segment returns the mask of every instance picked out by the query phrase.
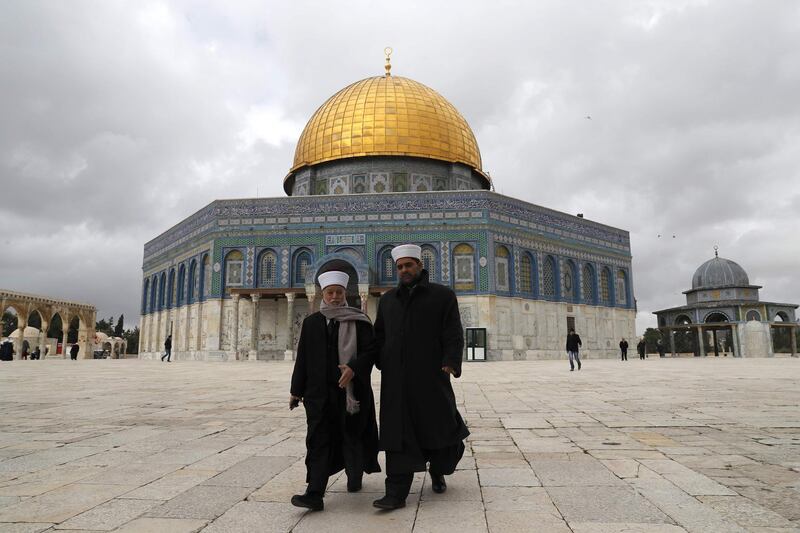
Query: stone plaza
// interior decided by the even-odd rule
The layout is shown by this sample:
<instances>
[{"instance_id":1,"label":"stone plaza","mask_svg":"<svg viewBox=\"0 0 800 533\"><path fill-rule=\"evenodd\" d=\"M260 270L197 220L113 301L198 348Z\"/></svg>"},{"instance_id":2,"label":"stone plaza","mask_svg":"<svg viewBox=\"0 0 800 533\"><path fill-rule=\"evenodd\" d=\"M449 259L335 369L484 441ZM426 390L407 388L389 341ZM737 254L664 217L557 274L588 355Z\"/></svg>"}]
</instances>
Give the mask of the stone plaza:
<instances>
[{"instance_id":1,"label":"stone plaza","mask_svg":"<svg viewBox=\"0 0 800 533\"><path fill-rule=\"evenodd\" d=\"M291 362L252 363L160 362L128 360L66 361L16 361L0 365L0 531L242 532L475 531L508 532L779 532L800 531L800 361L792 358L650 358L644 361L585 360L583 370L569 373L567 361L526 361L465 364L463 378L454 382L459 406L471 430L466 453L445 494L434 494L424 474L418 475L406 508L386 514L370 505L383 489L383 474L366 476L362 493L348 494L342 477L332 478L324 512L312 513L290 506L290 495L304 490L304 412L286 409ZM377 393L381 375L376 370L373 381Z\"/></svg>"}]
</instances>

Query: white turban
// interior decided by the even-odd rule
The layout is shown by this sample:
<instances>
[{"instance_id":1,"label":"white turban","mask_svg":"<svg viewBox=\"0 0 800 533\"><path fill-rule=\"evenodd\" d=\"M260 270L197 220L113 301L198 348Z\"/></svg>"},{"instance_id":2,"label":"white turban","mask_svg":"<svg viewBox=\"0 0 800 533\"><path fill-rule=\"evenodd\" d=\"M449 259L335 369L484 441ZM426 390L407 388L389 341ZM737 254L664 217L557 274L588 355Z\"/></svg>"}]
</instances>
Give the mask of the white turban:
<instances>
[{"instance_id":1,"label":"white turban","mask_svg":"<svg viewBox=\"0 0 800 533\"><path fill-rule=\"evenodd\" d=\"M417 245L411 244L405 244L394 247L391 252L392 257L395 263L402 258L413 258L419 260L421 259L421 247Z\"/></svg>"},{"instance_id":2,"label":"white turban","mask_svg":"<svg viewBox=\"0 0 800 533\"><path fill-rule=\"evenodd\" d=\"M339 271L329 271L319 275L318 277L321 289L325 289L327 286L334 285L339 285L345 288L347 287L349 280L349 274Z\"/></svg>"}]
</instances>

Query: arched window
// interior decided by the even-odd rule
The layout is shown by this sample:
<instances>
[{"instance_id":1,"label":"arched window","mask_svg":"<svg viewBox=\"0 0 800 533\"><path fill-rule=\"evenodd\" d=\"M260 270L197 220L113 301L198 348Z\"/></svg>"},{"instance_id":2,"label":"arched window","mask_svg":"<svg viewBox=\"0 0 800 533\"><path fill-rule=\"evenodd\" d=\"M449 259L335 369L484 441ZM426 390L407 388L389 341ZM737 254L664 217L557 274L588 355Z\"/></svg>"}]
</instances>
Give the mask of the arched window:
<instances>
[{"instance_id":1,"label":"arched window","mask_svg":"<svg viewBox=\"0 0 800 533\"><path fill-rule=\"evenodd\" d=\"M474 255L474 249L468 244L463 243L456 246L453 250L454 280L454 288L458 290L475 290Z\"/></svg>"},{"instance_id":2,"label":"arched window","mask_svg":"<svg viewBox=\"0 0 800 533\"><path fill-rule=\"evenodd\" d=\"M181 264L179 269L177 289L177 304L178 306L182 305L184 301L185 289L185 265Z\"/></svg>"},{"instance_id":3,"label":"arched window","mask_svg":"<svg viewBox=\"0 0 800 533\"><path fill-rule=\"evenodd\" d=\"M423 268L428 271L429 277L432 281L436 279L436 252L434 248L428 245L422 247L421 256L421 260L423 264Z\"/></svg>"},{"instance_id":4,"label":"arched window","mask_svg":"<svg viewBox=\"0 0 800 533\"><path fill-rule=\"evenodd\" d=\"M150 297L149 308L150 312L154 312L157 308L157 296L158 292L157 290L158 282L158 278L159 277L155 276L152 278L150 291L151 291Z\"/></svg>"},{"instance_id":5,"label":"arched window","mask_svg":"<svg viewBox=\"0 0 800 533\"><path fill-rule=\"evenodd\" d=\"M551 256L547 256L542 267L542 288L541 293L544 297L551 298L556 297L556 270L555 259Z\"/></svg>"},{"instance_id":6,"label":"arched window","mask_svg":"<svg viewBox=\"0 0 800 533\"><path fill-rule=\"evenodd\" d=\"M306 281L306 276L312 263L312 254L306 249L301 249L295 253L293 264L293 283L296 285L305 285Z\"/></svg>"},{"instance_id":7,"label":"arched window","mask_svg":"<svg viewBox=\"0 0 800 533\"><path fill-rule=\"evenodd\" d=\"M509 272L509 262L510 254L508 250L505 246L500 245L495 248L495 264L496 284L497 290L507 292L510 290Z\"/></svg>"},{"instance_id":8,"label":"arched window","mask_svg":"<svg viewBox=\"0 0 800 533\"><path fill-rule=\"evenodd\" d=\"M171 269L169 273L168 281L167 302L167 308L171 308L175 302L176 291L175 274L175 270Z\"/></svg>"},{"instance_id":9,"label":"arched window","mask_svg":"<svg viewBox=\"0 0 800 533\"><path fill-rule=\"evenodd\" d=\"M601 303L606 304L610 303L611 299L611 283L610 274L608 268L604 268L601 272L600 277L600 299Z\"/></svg>"},{"instance_id":10,"label":"arched window","mask_svg":"<svg viewBox=\"0 0 800 533\"><path fill-rule=\"evenodd\" d=\"M209 255L205 255L203 259L202 270L202 289L201 293L204 299L208 297L210 294L212 278L212 271L210 259Z\"/></svg>"},{"instance_id":11,"label":"arched window","mask_svg":"<svg viewBox=\"0 0 800 533\"><path fill-rule=\"evenodd\" d=\"M277 275L277 255L271 250L266 250L261 254L261 258L259 264L259 286L264 287L273 287L276 285Z\"/></svg>"},{"instance_id":12,"label":"arched window","mask_svg":"<svg viewBox=\"0 0 800 533\"><path fill-rule=\"evenodd\" d=\"M395 264L391 255L391 247L385 247L379 255L379 279L383 285L397 284L397 277Z\"/></svg>"},{"instance_id":13,"label":"arched window","mask_svg":"<svg viewBox=\"0 0 800 533\"><path fill-rule=\"evenodd\" d=\"M141 310L142 308L142 314L145 314L147 311L148 296L149 286L149 279L145 279L143 285L142 305Z\"/></svg>"},{"instance_id":14,"label":"arched window","mask_svg":"<svg viewBox=\"0 0 800 533\"><path fill-rule=\"evenodd\" d=\"M160 311L164 308L166 292L166 276L163 272L160 277L159 285L158 308Z\"/></svg>"},{"instance_id":15,"label":"arched window","mask_svg":"<svg viewBox=\"0 0 800 533\"><path fill-rule=\"evenodd\" d=\"M570 260L566 260L565 265L566 267L563 276L563 295L566 300L571 301L577 301L576 294L577 289L576 285L577 281L577 274L575 264Z\"/></svg>"},{"instance_id":16,"label":"arched window","mask_svg":"<svg viewBox=\"0 0 800 533\"><path fill-rule=\"evenodd\" d=\"M755 310L749 310L746 315L746 321L761 321L761 317L759 312Z\"/></svg>"},{"instance_id":17,"label":"arched window","mask_svg":"<svg viewBox=\"0 0 800 533\"><path fill-rule=\"evenodd\" d=\"M520 259L520 285L519 290L521 292L531 294L533 285L532 278L533 270L531 256L527 253L523 253Z\"/></svg>"},{"instance_id":18,"label":"arched window","mask_svg":"<svg viewBox=\"0 0 800 533\"><path fill-rule=\"evenodd\" d=\"M593 267L587 263L583 265L581 282L582 286L582 298L584 303L592 304L596 303L595 292L595 275Z\"/></svg>"},{"instance_id":19,"label":"arched window","mask_svg":"<svg viewBox=\"0 0 800 533\"><path fill-rule=\"evenodd\" d=\"M195 298L196 269L196 261L192 260L190 264L189 272L188 289L188 294L187 303L192 303Z\"/></svg>"},{"instance_id":20,"label":"arched window","mask_svg":"<svg viewBox=\"0 0 800 533\"><path fill-rule=\"evenodd\" d=\"M225 262L225 282L226 286L241 286L243 283L243 254L237 250L233 250L226 255Z\"/></svg>"},{"instance_id":21,"label":"arched window","mask_svg":"<svg viewBox=\"0 0 800 533\"><path fill-rule=\"evenodd\" d=\"M616 277L616 289L615 293L616 299L616 303L623 306L627 304L627 284L626 275L623 270L618 270Z\"/></svg>"}]
</instances>

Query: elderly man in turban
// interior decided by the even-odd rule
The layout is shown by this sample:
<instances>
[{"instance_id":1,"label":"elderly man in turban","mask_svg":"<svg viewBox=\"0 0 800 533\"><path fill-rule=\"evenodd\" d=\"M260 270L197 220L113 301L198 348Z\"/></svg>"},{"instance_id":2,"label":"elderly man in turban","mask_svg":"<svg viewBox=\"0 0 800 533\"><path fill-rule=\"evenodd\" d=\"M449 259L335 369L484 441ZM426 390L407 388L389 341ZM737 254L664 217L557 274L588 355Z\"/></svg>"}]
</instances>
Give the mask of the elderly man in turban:
<instances>
[{"instance_id":1,"label":"elderly man in turban","mask_svg":"<svg viewBox=\"0 0 800 533\"><path fill-rule=\"evenodd\" d=\"M378 439L374 401L370 378L372 366L374 340L371 322L361 310L347 306L346 293L349 277L345 272L331 271L318 275L323 300L319 311L308 316L302 325L295 364L291 382L290 409L295 409L301 400L305 407L307 422L306 448L307 486L305 493L292 496L291 504L317 511L324 509L323 498L329 477L344 468L347 476L347 490L354 493L362 488L362 474L381 471L377 461Z\"/></svg>"},{"instance_id":2,"label":"elderly man in turban","mask_svg":"<svg viewBox=\"0 0 800 533\"><path fill-rule=\"evenodd\" d=\"M464 440L470 433L457 409L450 378L460 376L463 346L463 332L455 293L448 287L430 282L421 261L421 247L411 244L396 246L392 252L399 278L399 285L386 293L380 298L375 325L376 351L376 366L381 370L380 445L386 453L386 495L373 503L375 507L388 510L404 507L413 479L413 472L425 471L428 462L433 492L440 493L446 491L445 475L452 474L464 451Z\"/></svg>"}]
</instances>

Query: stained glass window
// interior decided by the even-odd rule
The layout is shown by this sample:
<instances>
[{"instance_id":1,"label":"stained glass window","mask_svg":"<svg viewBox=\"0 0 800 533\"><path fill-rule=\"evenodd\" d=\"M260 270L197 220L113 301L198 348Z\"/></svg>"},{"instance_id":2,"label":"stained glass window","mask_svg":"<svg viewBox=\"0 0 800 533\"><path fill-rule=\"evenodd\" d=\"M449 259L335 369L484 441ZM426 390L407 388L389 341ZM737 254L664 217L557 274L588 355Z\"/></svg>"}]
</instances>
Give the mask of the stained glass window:
<instances>
[{"instance_id":1,"label":"stained glass window","mask_svg":"<svg viewBox=\"0 0 800 533\"><path fill-rule=\"evenodd\" d=\"M380 276L384 284L392 284L396 282L396 271L395 264L391 255L391 248L385 248L380 256L380 267L381 269Z\"/></svg>"},{"instance_id":2,"label":"stained glass window","mask_svg":"<svg viewBox=\"0 0 800 533\"><path fill-rule=\"evenodd\" d=\"M307 272L312 262L311 256L310 252L304 250L300 252L295 256L294 267L294 284L305 285Z\"/></svg>"},{"instance_id":3,"label":"stained glass window","mask_svg":"<svg viewBox=\"0 0 800 533\"><path fill-rule=\"evenodd\" d=\"M209 256L205 255L203 262L203 287L202 293L205 298L210 294L212 270Z\"/></svg>"},{"instance_id":4,"label":"stained glass window","mask_svg":"<svg viewBox=\"0 0 800 533\"><path fill-rule=\"evenodd\" d=\"M532 274L532 265L530 257L527 253L524 253L521 258L520 263L520 292L530 293L532 286L531 280Z\"/></svg>"},{"instance_id":5,"label":"stained glass window","mask_svg":"<svg viewBox=\"0 0 800 533\"><path fill-rule=\"evenodd\" d=\"M435 280L436 261L436 252L432 247L428 246L423 246L421 254L421 260L423 264L423 268L428 271L430 280Z\"/></svg>"},{"instance_id":6,"label":"stained glass window","mask_svg":"<svg viewBox=\"0 0 800 533\"><path fill-rule=\"evenodd\" d=\"M228 254L225 260L226 285L231 286L235 286L242 285L243 279L243 254L236 249Z\"/></svg>"},{"instance_id":7,"label":"stained glass window","mask_svg":"<svg viewBox=\"0 0 800 533\"><path fill-rule=\"evenodd\" d=\"M564 272L563 283L563 290L564 288L563 296L568 300L573 300L575 293L575 273L573 264L568 261L565 264L566 267Z\"/></svg>"},{"instance_id":8,"label":"stained glass window","mask_svg":"<svg viewBox=\"0 0 800 533\"><path fill-rule=\"evenodd\" d=\"M602 303L610 303L610 278L609 274L608 269L602 269L600 277L600 295Z\"/></svg>"},{"instance_id":9,"label":"stained glass window","mask_svg":"<svg viewBox=\"0 0 800 533\"><path fill-rule=\"evenodd\" d=\"M187 302L191 303L195 297L196 270L196 264L193 260L190 265L189 273L188 292L188 297Z\"/></svg>"},{"instance_id":10,"label":"stained glass window","mask_svg":"<svg viewBox=\"0 0 800 533\"><path fill-rule=\"evenodd\" d=\"M260 286L265 287L274 287L276 280L276 273L277 255L272 251L269 250L262 253L259 270L260 274Z\"/></svg>"},{"instance_id":11,"label":"stained glass window","mask_svg":"<svg viewBox=\"0 0 800 533\"><path fill-rule=\"evenodd\" d=\"M458 290L475 290L474 273L474 250L469 244L460 244L453 249L454 269L454 288Z\"/></svg>"},{"instance_id":12,"label":"stained glass window","mask_svg":"<svg viewBox=\"0 0 800 533\"><path fill-rule=\"evenodd\" d=\"M555 297L556 293L555 266L555 259L551 256L547 256L542 267L542 295L546 297Z\"/></svg>"},{"instance_id":13,"label":"stained glass window","mask_svg":"<svg viewBox=\"0 0 800 533\"><path fill-rule=\"evenodd\" d=\"M592 268L589 264L584 264L582 272L582 293L583 301L587 303L594 303L594 272Z\"/></svg>"},{"instance_id":14,"label":"stained glass window","mask_svg":"<svg viewBox=\"0 0 800 533\"><path fill-rule=\"evenodd\" d=\"M498 246L495 250L495 261L496 281L497 289L501 291L510 291L509 282L509 257L510 255L508 249L504 246Z\"/></svg>"},{"instance_id":15,"label":"stained glass window","mask_svg":"<svg viewBox=\"0 0 800 533\"><path fill-rule=\"evenodd\" d=\"M627 301L626 294L626 275L622 270L618 270L616 278L616 303L621 305L625 305Z\"/></svg>"}]
</instances>

